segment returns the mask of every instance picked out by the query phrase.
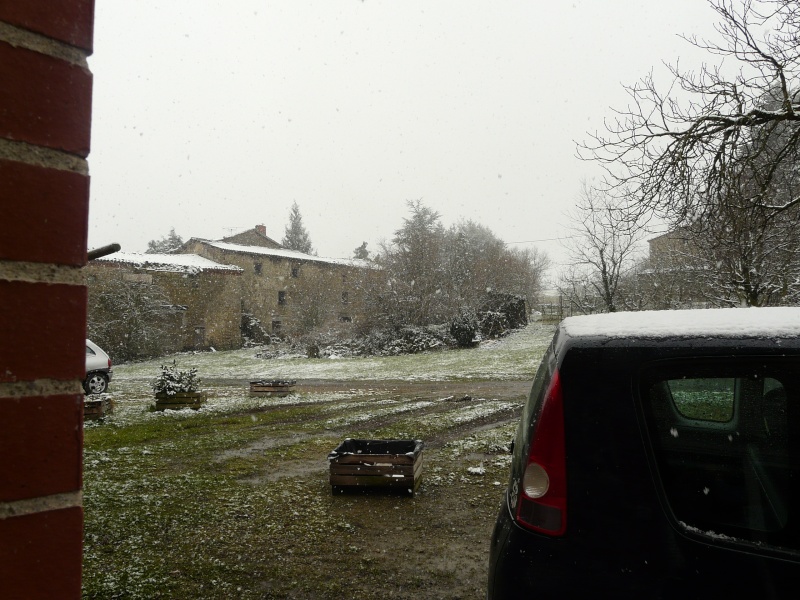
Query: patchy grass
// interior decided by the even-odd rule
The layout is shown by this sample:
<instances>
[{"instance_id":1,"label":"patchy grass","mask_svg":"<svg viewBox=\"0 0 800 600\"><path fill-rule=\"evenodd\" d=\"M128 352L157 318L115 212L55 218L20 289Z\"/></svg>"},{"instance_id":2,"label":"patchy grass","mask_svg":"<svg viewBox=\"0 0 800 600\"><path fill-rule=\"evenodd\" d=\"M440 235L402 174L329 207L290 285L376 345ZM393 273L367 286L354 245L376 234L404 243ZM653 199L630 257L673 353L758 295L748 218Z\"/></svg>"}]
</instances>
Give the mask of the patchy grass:
<instances>
[{"instance_id":1,"label":"patchy grass","mask_svg":"<svg viewBox=\"0 0 800 600\"><path fill-rule=\"evenodd\" d=\"M527 390L524 383L496 396L488 395L461 402L448 401L442 388L421 382L398 386L356 385L343 391L306 391L283 398L251 398L240 381L227 379L229 358L218 352L220 365L205 364L215 382L207 387L211 400L201 411L148 412L150 397L142 364L127 370L123 364L112 384L115 413L103 422L88 423L85 432L85 485L84 598L376 598L483 598L489 537L509 468L506 448ZM426 441L422 485L415 497L375 492L333 495L327 480L327 454L345 437L390 438L420 438ZM510 345L529 339L526 361L535 367L544 349L541 332L528 332ZM427 355L435 364L422 371L437 374L451 360L438 353ZM501 369L511 371L522 350L517 347ZM388 364L378 370L397 378L399 366ZM492 352L502 357L501 345ZM398 358L379 359L391 364Z\"/></svg>"}]
</instances>

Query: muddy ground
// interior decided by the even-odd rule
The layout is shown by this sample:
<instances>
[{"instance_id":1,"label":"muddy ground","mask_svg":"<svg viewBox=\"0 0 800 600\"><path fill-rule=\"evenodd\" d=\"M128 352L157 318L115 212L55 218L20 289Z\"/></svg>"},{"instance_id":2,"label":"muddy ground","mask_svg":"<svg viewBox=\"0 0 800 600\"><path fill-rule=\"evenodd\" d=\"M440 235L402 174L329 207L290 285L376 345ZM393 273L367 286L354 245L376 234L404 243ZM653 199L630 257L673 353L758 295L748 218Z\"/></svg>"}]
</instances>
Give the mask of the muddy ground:
<instances>
[{"instance_id":1,"label":"muddy ground","mask_svg":"<svg viewBox=\"0 0 800 600\"><path fill-rule=\"evenodd\" d=\"M437 382L302 380L290 396L247 403L247 380L205 379L205 386L219 410L148 414L141 381L120 379L115 384L116 416L89 426L85 433L85 483L84 598L257 599L485 599L490 537L507 482L510 457L507 450L531 381L489 381ZM335 495L329 481L328 453L346 438L424 440L422 482L414 495L371 488Z\"/></svg>"},{"instance_id":2,"label":"muddy ground","mask_svg":"<svg viewBox=\"0 0 800 600\"><path fill-rule=\"evenodd\" d=\"M472 406L487 398L514 402L515 409L444 429L426 437L422 483L414 497L371 489L330 497L331 518L349 524L341 537L341 553L331 556L308 555L310 573L347 582L348 598L480 599L485 597L490 536L507 480L507 456L497 444L478 444L479 448L460 451L460 442L492 435L503 442L509 441L519 415L519 409L530 388L530 382L351 382L303 381L298 392L350 391L357 388L402 397L408 401L433 400L436 404L414 415L445 414ZM326 486L329 466L324 459L308 461L288 461L279 472L266 475L271 479L300 476L318 479ZM328 597L321 580L318 588L295 589L289 597ZM383 430L390 420L385 417L358 424L360 430ZM331 438L332 447L353 428L345 427L315 434ZM296 438L282 440L262 440L262 444L296 443ZM482 475L469 471L479 467L486 469Z\"/></svg>"}]
</instances>

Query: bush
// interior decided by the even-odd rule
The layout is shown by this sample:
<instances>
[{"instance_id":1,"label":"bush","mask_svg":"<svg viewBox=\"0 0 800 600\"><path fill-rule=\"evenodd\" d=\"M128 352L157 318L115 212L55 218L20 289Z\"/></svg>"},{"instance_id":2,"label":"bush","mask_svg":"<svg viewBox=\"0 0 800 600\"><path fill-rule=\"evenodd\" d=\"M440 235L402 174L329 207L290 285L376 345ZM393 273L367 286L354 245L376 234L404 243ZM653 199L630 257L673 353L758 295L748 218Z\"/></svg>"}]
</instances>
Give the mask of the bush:
<instances>
[{"instance_id":1,"label":"bush","mask_svg":"<svg viewBox=\"0 0 800 600\"><path fill-rule=\"evenodd\" d=\"M496 311L487 311L481 314L480 326L481 334L486 338L494 338L501 337L507 334L509 330L508 320L504 313Z\"/></svg>"},{"instance_id":2,"label":"bush","mask_svg":"<svg viewBox=\"0 0 800 600\"><path fill-rule=\"evenodd\" d=\"M268 344L272 341L270 333L265 329L258 318L251 314L247 313L242 313L240 328L244 347L249 347L255 345Z\"/></svg>"},{"instance_id":3,"label":"bush","mask_svg":"<svg viewBox=\"0 0 800 600\"><path fill-rule=\"evenodd\" d=\"M451 335L456 341L459 347L469 347L474 345L475 339L478 332L478 321L476 316L473 312L462 309L456 317L451 321L449 329Z\"/></svg>"},{"instance_id":4,"label":"bush","mask_svg":"<svg viewBox=\"0 0 800 600\"><path fill-rule=\"evenodd\" d=\"M412 327L408 326L382 330L376 330L370 333L363 341L362 354L390 356L416 353L433 350L438 350L456 346L456 341L449 333L447 328L443 326Z\"/></svg>"},{"instance_id":5,"label":"bush","mask_svg":"<svg viewBox=\"0 0 800 600\"><path fill-rule=\"evenodd\" d=\"M179 370L174 360L172 365L162 365L160 374L152 383L152 388L156 394L162 393L167 395L172 396L180 392L194 392L198 391L200 382L197 376L197 369L193 368L186 370Z\"/></svg>"},{"instance_id":6,"label":"bush","mask_svg":"<svg viewBox=\"0 0 800 600\"><path fill-rule=\"evenodd\" d=\"M501 337L509 333L513 329L524 327L528 323L525 299L520 296L501 293L491 293L487 297L478 313L480 322L480 330L483 336L489 338Z\"/></svg>"}]
</instances>

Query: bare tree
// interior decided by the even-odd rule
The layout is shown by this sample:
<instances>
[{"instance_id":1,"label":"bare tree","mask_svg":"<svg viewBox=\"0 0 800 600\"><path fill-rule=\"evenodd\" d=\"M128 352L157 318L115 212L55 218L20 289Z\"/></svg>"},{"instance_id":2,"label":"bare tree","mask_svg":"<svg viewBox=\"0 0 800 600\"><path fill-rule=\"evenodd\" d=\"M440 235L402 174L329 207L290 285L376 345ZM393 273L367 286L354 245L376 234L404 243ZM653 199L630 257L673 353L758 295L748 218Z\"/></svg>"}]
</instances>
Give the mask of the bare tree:
<instances>
[{"instance_id":1,"label":"bare tree","mask_svg":"<svg viewBox=\"0 0 800 600\"><path fill-rule=\"evenodd\" d=\"M797 207L769 217L756 208L744 209L728 207L715 213L715 218L694 223L683 229L687 239L675 264L682 264L684 274L697 282L700 293L709 304L716 306L760 306L796 303L800 298L800 226Z\"/></svg>"},{"instance_id":2,"label":"bare tree","mask_svg":"<svg viewBox=\"0 0 800 600\"><path fill-rule=\"evenodd\" d=\"M535 248L512 249L487 227L469 220L457 223L447 231L444 258L446 264L448 295L455 299L457 307L469 306L474 309L483 302L487 293L496 292L524 297L529 306L535 303L543 286L545 274L551 265L547 254Z\"/></svg>"},{"instance_id":3,"label":"bare tree","mask_svg":"<svg viewBox=\"0 0 800 600\"><path fill-rule=\"evenodd\" d=\"M800 129L791 125L800 122L800 98L794 88L800 75L800 3L783 0L708 0L720 19L716 27L721 40L713 41L689 37L686 42L722 59L719 66L704 65L698 70L682 70L677 64L669 66L674 81L663 90L657 86L652 73L634 85L625 86L631 100L627 108L617 111L616 118L606 123L606 132L593 134L590 141L579 146L579 156L598 161L607 168L607 191L629 199L632 191L636 207L642 212L652 211L678 224L706 217L724 204L743 209L756 208L768 217L800 204L800 190L797 185Z\"/></svg>"},{"instance_id":4,"label":"bare tree","mask_svg":"<svg viewBox=\"0 0 800 600\"><path fill-rule=\"evenodd\" d=\"M562 278L561 291L572 300L573 296L584 298L580 301L585 304L588 298L587 289L591 288L600 299L604 311L613 312L621 308L619 301L619 286L625 274L633 267L638 245L645 233L644 224L626 210L627 202L620 202L613 196L603 193L584 184L575 208L570 217L573 235L565 243L570 256L571 269Z\"/></svg>"},{"instance_id":5,"label":"bare tree","mask_svg":"<svg viewBox=\"0 0 800 600\"><path fill-rule=\"evenodd\" d=\"M129 282L114 278L104 281L91 281L88 288L87 334L106 349L116 362L152 357L183 349L181 336L177 334L182 316L179 308L171 304L165 290L157 284Z\"/></svg>"},{"instance_id":6,"label":"bare tree","mask_svg":"<svg viewBox=\"0 0 800 600\"><path fill-rule=\"evenodd\" d=\"M602 304L594 284L594 273L585 265L568 265L558 276L557 288L562 298L566 303L566 316L574 314L591 314L602 311Z\"/></svg>"}]
</instances>

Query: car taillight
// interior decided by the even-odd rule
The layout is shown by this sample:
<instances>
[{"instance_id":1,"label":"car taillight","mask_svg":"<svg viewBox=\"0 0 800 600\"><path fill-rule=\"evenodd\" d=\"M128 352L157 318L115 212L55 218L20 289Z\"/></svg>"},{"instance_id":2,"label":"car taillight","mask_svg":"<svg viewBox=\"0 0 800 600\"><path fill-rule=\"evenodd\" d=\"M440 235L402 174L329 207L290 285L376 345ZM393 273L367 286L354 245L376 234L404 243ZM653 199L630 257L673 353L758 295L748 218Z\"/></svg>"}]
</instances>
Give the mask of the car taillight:
<instances>
[{"instance_id":1,"label":"car taillight","mask_svg":"<svg viewBox=\"0 0 800 600\"><path fill-rule=\"evenodd\" d=\"M522 476L520 493L517 505L516 518L519 524L538 532L554 536L563 535L566 529L566 468L563 401L559 374L557 370L553 375L544 397L532 437L527 464Z\"/></svg>"},{"instance_id":2,"label":"car taillight","mask_svg":"<svg viewBox=\"0 0 800 600\"><path fill-rule=\"evenodd\" d=\"M108 360L108 367L110 370L112 366L112 362L110 358Z\"/></svg>"}]
</instances>

